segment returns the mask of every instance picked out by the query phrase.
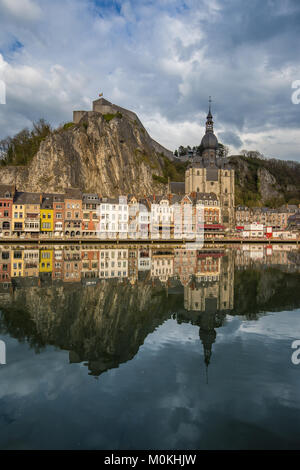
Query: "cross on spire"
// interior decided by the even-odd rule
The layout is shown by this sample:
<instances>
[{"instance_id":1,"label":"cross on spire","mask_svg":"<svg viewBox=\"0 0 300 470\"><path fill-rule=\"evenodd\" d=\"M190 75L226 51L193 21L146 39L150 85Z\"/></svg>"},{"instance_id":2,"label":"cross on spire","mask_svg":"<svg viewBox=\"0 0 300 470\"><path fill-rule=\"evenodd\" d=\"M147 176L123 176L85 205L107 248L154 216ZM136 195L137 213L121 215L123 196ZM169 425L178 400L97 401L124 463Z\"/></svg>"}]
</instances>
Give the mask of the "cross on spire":
<instances>
[{"instance_id":1,"label":"cross on spire","mask_svg":"<svg viewBox=\"0 0 300 470\"><path fill-rule=\"evenodd\" d=\"M211 111L211 106L212 100L210 95L209 97L209 109L207 117L206 126L206 133L209 132L213 132L213 123Z\"/></svg>"},{"instance_id":2,"label":"cross on spire","mask_svg":"<svg viewBox=\"0 0 300 470\"><path fill-rule=\"evenodd\" d=\"M211 110L211 106L212 100L210 95L209 97L209 101L208 99L209 103L209 110L207 118L208 117L212 118Z\"/></svg>"}]
</instances>

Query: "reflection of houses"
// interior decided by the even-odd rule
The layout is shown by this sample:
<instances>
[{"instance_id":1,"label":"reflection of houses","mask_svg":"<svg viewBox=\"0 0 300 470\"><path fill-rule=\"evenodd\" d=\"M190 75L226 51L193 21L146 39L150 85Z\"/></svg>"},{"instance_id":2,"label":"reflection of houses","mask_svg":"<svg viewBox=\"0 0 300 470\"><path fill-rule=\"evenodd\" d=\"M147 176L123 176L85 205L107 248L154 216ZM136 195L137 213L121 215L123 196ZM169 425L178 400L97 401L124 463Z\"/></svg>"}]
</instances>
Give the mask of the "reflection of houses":
<instances>
[{"instance_id":1,"label":"reflection of houses","mask_svg":"<svg viewBox=\"0 0 300 470\"><path fill-rule=\"evenodd\" d=\"M2 249L0 259L0 283L5 283L10 282L11 274L11 250L9 246L8 247L4 246Z\"/></svg>"},{"instance_id":2,"label":"reflection of houses","mask_svg":"<svg viewBox=\"0 0 300 470\"><path fill-rule=\"evenodd\" d=\"M97 278L99 277L99 251L96 247L90 246L84 246L86 247L82 247L82 253L81 251L82 259L82 276L81 274L82 279Z\"/></svg>"},{"instance_id":3,"label":"reflection of houses","mask_svg":"<svg viewBox=\"0 0 300 470\"><path fill-rule=\"evenodd\" d=\"M128 275L128 249L100 249L99 254L99 277L107 279L110 278L126 278Z\"/></svg>"},{"instance_id":4,"label":"reflection of houses","mask_svg":"<svg viewBox=\"0 0 300 470\"><path fill-rule=\"evenodd\" d=\"M211 310L220 311L227 311L233 309L234 293L234 263L232 253L230 252L226 254L217 252L197 252L196 270L196 274L189 284L184 286L184 305L186 310L205 311Z\"/></svg>"},{"instance_id":5,"label":"reflection of houses","mask_svg":"<svg viewBox=\"0 0 300 470\"><path fill-rule=\"evenodd\" d=\"M63 251L64 267L63 278L64 282L79 282L81 278L82 263L81 256L81 249L78 245L74 246L65 246Z\"/></svg>"},{"instance_id":6,"label":"reflection of houses","mask_svg":"<svg viewBox=\"0 0 300 470\"><path fill-rule=\"evenodd\" d=\"M128 251L128 276L131 282L134 283L138 278L138 247L130 247Z\"/></svg>"},{"instance_id":7,"label":"reflection of houses","mask_svg":"<svg viewBox=\"0 0 300 470\"><path fill-rule=\"evenodd\" d=\"M172 252L157 251L157 252L152 253L151 273L151 277L155 277L160 279L160 281L164 282L168 281L168 278L174 276L174 253Z\"/></svg>"},{"instance_id":8,"label":"reflection of houses","mask_svg":"<svg viewBox=\"0 0 300 470\"><path fill-rule=\"evenodd\" d=\"M147 247L141 247L138 252L138 270L141 271L147 271L151 269L151 249Z\"/></svg>"},{"instance_id":9,"label":"reflection of houses","mask_svg":"<svg viewBox=\"0 0 300 470\"><path fill-rule=\"evenodd\" d=\"M49 274L52 273L53 252L53 248L51 248L40 249L39 265L39 269L40 273L45 273Z\"/></svg>"},{"instance_id":10,"label":"reflection of houses","mask_svg":"<svg viewBox=\"0 0 300 470\"><path fill-rule=\"evenodd\" d=\"M58 279L62 280L63 278L63 268L64 264L63 255L63 246L56 245L54 246L53 255L53 261L52 278L58 280Z\"/></svg>"},{"instance_id":11,"label":"reflection of houses","mask_svg":"<svg viewBox=\"0 0 300 470\"><path fill-rule=\"evenodd\" d=\"M24 253L23 257L24 261L24 276L27 277L38 277L39 273L39 249L37 248L31 247L27 249L24 249Z\"/></svg>"},{"instance_id":12,"label":"reflection of houses","mask_svg":"<svg viewBox=\"0 0 300 470\"><path fill-rule=\"evenodd\" d=\"M11 277L15 277L22 276L24 275L23 270L23 258L24 250L20 248L16 248L11 250Z\"/></svg>"},{"instance_id":13,"label":"reflection of houses","mask_svg":"<svg viewBox=\"0 0 300 470\"><path fill-rule=\"evenodd\" d=\"M184 286L188 284L190 280L191 276L195 275L197 271L197 250L188 249L182 248L184 249L176 249L174 259L174 275L178 276L181 282Z\"/></svg>"}]
</instances>

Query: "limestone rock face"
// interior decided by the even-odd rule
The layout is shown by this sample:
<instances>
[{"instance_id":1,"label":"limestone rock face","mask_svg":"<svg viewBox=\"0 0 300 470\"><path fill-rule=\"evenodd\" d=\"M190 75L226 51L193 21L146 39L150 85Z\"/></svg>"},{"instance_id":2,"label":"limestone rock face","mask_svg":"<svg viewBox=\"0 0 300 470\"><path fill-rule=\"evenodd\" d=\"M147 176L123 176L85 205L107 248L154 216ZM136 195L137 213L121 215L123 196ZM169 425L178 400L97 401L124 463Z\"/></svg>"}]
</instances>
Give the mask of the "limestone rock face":
<instances>
[{"instance_id":1,"label":"limestone rock face","mask_svg":"<svg viewBox=\"0 0 300 470\"><path fill-rule=\"evenodd\" d=\"M152 175L163 176L163 163L162 150L168 151L153 141L139 120L133 120L129 116L120 114L113 117L96 112L89 112L84 114L78 123L65 130L61 129L52 133L40 146L39 150L27 167L4 167L0 169L0 183L15 184L19 190L32 191L59 192L68 187L77 187L86 192L96 192L102 195L115 196L122 194L133 193L140 196L164 191L165 186L154 180Z\"/></svg>"},{"instance_id":2,"label":"limestone rock face","mask_svg":"<svg viewBox=\"0 0 300 470\"><path fill-rule=\"evenodd\" d=\"M270 199L279 197L281 193L280 192L280 188L275 178L268 170L264 168L260 168L259 170L258 168L258 175L259 187L262 198L262 201L265 202Z\"/></svg>"}]
</instances>

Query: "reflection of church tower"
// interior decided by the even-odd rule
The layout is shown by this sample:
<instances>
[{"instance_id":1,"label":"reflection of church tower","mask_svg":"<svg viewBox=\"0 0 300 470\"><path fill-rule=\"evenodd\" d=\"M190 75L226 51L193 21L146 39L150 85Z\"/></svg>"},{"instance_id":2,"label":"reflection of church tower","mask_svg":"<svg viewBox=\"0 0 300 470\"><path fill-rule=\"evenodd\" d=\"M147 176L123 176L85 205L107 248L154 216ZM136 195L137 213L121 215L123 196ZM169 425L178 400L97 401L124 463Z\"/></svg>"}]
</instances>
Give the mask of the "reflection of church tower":
<instances>
[{"instance_id":1,"label":"reflection of church tower","mask_svg":"<svg viewBox=\"0 0 300 470\"><path fill-rule=\"evenodd\" d=\"M215 341L216 337L216 333L215 329L217 321L216 322L217 311L213 310L206 310L202 315L200 321L200 327L199 334L201 341L203 345L204 353L204 360L206 367L206 371L210 362L212 351L212 346Z\"/></svg>"},{"instance_id":2,"label":"reflection of church tower","mask_svg":"<svg viewBox=\"0 0 300 470\"><path fill-rule=\"evenodd\" d=\"M206 372L208 372L208 365L210 364L212 352L212 346L216 339L216 328L222 326L226 313L233 309L234 295L234 261L232 253L219 250L203 251L197 251L197 266L196 273L184 287L184 307L186 311L185 315L194 324L200 326L199 335L203 346L204 354L204 360L206 367Z\"/></svg>"},{"instance_id":3,"label":"reflection of church tower","mask_svg":"<svg viewBox=\"0 0 300 470\"><path fill-rule=\"evenodd\" d=\"M207 376L208 378L208 365L209 367L212 351L212 346L215 341L216 337L216 333L215 329L210 330L206 330L202 328L200 328L199 333L200 338L203 345L204 355L204 361L206 366Z\"/></svg>"}]
</instances>

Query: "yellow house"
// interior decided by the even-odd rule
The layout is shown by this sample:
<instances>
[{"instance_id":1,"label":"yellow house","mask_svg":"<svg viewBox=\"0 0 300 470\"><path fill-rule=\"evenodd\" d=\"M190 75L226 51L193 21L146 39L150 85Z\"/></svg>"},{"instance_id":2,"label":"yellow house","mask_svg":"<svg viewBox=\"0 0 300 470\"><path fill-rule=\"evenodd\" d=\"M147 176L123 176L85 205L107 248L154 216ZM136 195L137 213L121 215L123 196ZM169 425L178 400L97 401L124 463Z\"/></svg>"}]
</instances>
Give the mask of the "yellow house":
<instances>
[{"instance_id":1,"label":"yellow house","mask_svg":"<svg viewBox=\"0 0 300 470\"><path fill-rule=\"evenodd\" d=\"M53 231L53 209L45 209L41 208L40 211L40 230L43 232L49 232Z\"/></svg>"},{"instance_id":2,"label":"yellow house","mask_svg":"<svg viewBox=\"0 0 300 470\"><path fill-rule=\"evenodd\" d=\"M42 197L42 201L40 209L40 231L43 232L53 232L54 222L53 224L54 219L53 208L53 195L49 194L43 194Z\"/></svg>"},{"instance_id":3,"label":"yellow house","mask_svg":"<svg viewBox=\"0 0 300 470\"><path fill-rule=\"evenodd\" d=\"M42 272L52 272L52 267L53 251L52 249L48 249L46 250L41 250L40 252L39 271Z\"/></svg>"},{"instance_id":4,"label":"yellow house","mask_svg":"<svg viewBox=\"0 0 300 470\"><path fill-rule=\"evenodd\" d=\"M23 193L17 193L15 196L12 208L12 232L17 234L20 235L24 230L25 207L25 206L21 199Z\"/></svg>"}]
</instances>

